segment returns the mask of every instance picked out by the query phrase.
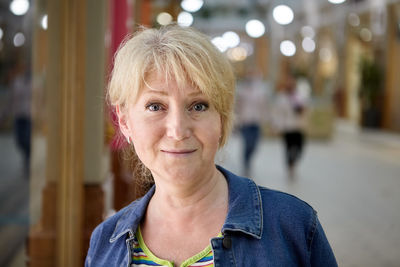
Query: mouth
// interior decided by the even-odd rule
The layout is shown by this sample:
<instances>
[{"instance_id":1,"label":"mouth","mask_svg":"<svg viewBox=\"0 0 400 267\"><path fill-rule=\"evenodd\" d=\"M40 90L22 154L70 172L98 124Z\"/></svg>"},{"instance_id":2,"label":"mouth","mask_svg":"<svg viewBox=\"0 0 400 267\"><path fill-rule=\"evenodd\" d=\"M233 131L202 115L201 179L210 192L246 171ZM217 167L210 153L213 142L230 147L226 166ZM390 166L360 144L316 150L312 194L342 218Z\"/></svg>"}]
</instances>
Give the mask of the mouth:
<instances>
[{"instance_id":1,"label":"mouth","mask_svg":"<svg viewBox=\"0 0 400 267\"><path fill-rule=\"evenodd\" d=\"M178 150L172 149L170 150L166 149L162 149L161 152L171 155L179 156L183 156L188 155L193 153L198 150L196 149L192 149Z\"/></svg>"}]
</instances>

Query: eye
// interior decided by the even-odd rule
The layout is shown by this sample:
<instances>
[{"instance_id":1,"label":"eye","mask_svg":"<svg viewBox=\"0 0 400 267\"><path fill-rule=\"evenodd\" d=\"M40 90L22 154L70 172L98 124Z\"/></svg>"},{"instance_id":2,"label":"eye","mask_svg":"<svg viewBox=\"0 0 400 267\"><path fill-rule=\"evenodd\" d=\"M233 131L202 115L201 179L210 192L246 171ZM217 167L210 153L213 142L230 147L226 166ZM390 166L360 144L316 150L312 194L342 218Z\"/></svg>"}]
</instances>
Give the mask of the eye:
<instances>
[{"instance_id":1,"label":"eye","mask_svg":"<svg viewBox=\"0 0 400 267\"><path fill-rule=\"evenodd\" d=\"M195 103L192 107L193 110L196 111L200 112L202 111L206 111L208 108L208 104L204 103Z\"/></svg>"},{"instance_id":2,"label":"eye","mask_svg":"<svg viewBox=\"0 0 400 267\"><path fill-rule=\"evenodd\" d=\"M146 108L147 109L150 111L157 112L155 111L160 111L162 108L162 106L158 103L151 103L147 105Z\"/></svg>"}]
</instances>

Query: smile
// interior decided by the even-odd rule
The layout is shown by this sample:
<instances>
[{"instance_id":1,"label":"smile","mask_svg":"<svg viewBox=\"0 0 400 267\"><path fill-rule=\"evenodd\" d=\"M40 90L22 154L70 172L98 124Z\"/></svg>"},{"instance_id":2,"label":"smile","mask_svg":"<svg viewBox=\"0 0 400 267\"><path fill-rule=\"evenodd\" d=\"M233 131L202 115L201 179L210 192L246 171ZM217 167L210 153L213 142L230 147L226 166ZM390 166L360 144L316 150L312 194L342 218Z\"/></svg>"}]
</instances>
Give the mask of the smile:
<instances>
[{"instance_id":1,"label":"smile","mask_svg":"<svg viewBox=\"0 0 400 267\"><path fill-rule=\"evenodd\" d=\"M188 155L193 153L198 149L190 149L186 150L162 150L160 151L170 155L177 156L183 156Z\"/></svg>"}]
</instances>

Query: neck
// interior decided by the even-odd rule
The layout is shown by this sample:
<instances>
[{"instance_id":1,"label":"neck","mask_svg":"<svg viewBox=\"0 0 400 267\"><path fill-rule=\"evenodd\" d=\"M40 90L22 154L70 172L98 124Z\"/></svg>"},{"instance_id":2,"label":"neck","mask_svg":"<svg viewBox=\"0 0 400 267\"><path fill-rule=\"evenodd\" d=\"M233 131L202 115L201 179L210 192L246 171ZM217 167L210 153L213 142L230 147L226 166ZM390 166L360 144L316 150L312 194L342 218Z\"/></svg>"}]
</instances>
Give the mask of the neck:
<instances>
[{"instance_id":1,"label":"neck","mask_svg":"<svg viewBox=\"0 0 400 267\"><path fill-rule=\"evenodd\" d=\"M198 214L202 214L211 208L221 208L221 206L227 206L227 198L228 194L227 183L221 172L214 168L207 173L197 179L194 178L192 181L185 184L178 185L164 184L157 184L157 178L156 181L156 191L149 204L149 211L151 210L155 211L154 215L164 218L170 217L170 213L174 214L174 221L180 217L183 219L187 219L187 217L192 217Z\"/></svg>"}]
</instances>

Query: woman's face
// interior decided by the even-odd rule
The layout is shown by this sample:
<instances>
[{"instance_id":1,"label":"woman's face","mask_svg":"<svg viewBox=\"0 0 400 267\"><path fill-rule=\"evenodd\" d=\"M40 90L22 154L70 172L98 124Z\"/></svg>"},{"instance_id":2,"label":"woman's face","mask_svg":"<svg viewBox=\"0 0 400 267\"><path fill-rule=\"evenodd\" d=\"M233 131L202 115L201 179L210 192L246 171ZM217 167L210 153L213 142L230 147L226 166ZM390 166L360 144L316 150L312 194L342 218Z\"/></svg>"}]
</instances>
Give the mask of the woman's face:
<instances>
[{"instance_id":1,"label":"woman's face","mask_svg":"<svg viewBox=\"0 0 400 267\"><path fill-rule=\"evenodd\" d=\"M128 104L126 113L119 115L121 128L125 136L129 136L133 143L137 154L146 167L150 169L156 181L158 177L169 177L174 182L179 183L197 176L204 175L214 169L214 158L218 149L221 132L221 119L219 114L211 104L208 98L197 89L190 86L178 89L176 82L172 80L166 81L158 76L154 75L149 77L148 82L149 87L142 88L135 103Z\"/></svg>"}]
</instances>

